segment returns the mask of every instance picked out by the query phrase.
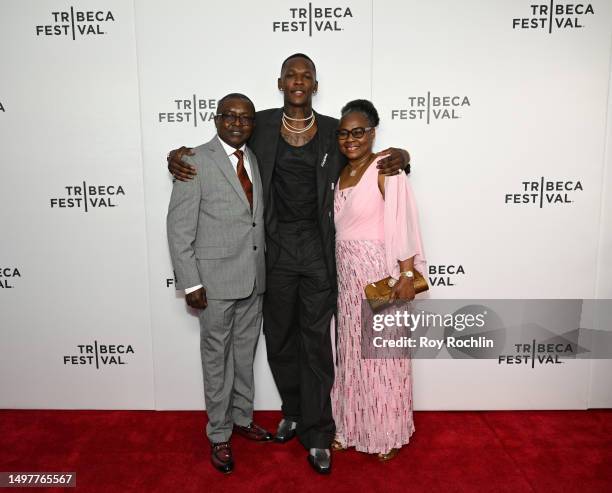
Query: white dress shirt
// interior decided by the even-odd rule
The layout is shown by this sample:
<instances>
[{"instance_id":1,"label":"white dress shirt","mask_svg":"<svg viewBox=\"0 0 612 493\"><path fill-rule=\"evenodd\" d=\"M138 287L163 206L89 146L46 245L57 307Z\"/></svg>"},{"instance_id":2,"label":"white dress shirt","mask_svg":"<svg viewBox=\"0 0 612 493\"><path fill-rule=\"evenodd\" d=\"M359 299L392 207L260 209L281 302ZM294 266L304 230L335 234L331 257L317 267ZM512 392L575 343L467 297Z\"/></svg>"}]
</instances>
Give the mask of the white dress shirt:
<instances>
[{"instance_id":1,"label":"white dress shirt","mask_svg":"<svg viewBox=\"0 0 612 493\"><path fill-rule=\"evenodd\" d=\"M234 154L236 149L230 146L217 136L217 140L218 139L229 158L235 172L237 172L238 157ZM238 149L243 152L243 156L244 166L248 176L252 183L252 176L250 164L246 150L246 144L242 144L244 145Z\"/></svg>"},{"instance_id":2,"label":"white dress shirt","mask_svg":"<svg viewBox=\"0 0 612 493\"><path fill-rule=\"evenodd\" d=\"M217 136L217 138L221 144L229 159L233 167L235 173L237 173L238 158L235 154L236 149L230 146ZM248 176L252 183L252 176L250 164L246 150L246 144L242 144L244 145L240 149L243 153L243 160L245 169ZM197 290L203 287L201 284L185 289L185 294L188 294Z\"/></svg>"}]
</instances>

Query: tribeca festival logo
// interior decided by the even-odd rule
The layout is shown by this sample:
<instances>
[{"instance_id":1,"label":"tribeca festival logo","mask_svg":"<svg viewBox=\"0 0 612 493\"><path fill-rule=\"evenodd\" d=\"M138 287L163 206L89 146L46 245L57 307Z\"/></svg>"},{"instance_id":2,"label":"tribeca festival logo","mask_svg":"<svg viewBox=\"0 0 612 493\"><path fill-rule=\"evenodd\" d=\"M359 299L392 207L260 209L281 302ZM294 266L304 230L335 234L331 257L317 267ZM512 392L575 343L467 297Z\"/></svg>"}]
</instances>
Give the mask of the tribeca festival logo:
<instances>
[{"instance_id":1,"label":"tribeca festival logo","mask_svg":"<svg viewBox=\"0 0 612 493\"><path fill-rule=\"evenodd\" d=\"M462 264L430 264L428 267L428 280L431 287L454 287L459 279L463 276L465 276L465 270Z\"/></svg>"},{"instance_id":2,"label":"tribeca festival logo","mask_svg":"<svg viewBox=\"0 0 612 493\"><path fill-rule=\"evenodd\" d=\"M506 193L504 199L505 204L532 205L542 208L547 205L565 205L572 204L577 193L583 191L583 187L580 180L549 180L542 177L538 180L528 181L521 182L521 189L519 193Z\"/></svg>"},{"instance_id":3,"label":"tribeca festival logo","mask_svg":"<svg viewBox=\"0 0 612 493\"><path fill-rule=\"evenodd\" d=\"M530 365L533 370L537 362L538 365L559 364L564 364L560 357L574 356L577 352L575 346L569 342L563 343L555 343L537 342L534 338L531 344L514 344L515 354L503 355L498 355L498 365L504 364L509 365Z\"/></svg>"},{"instance_id":4,"label":"tribeca festival logo","mask_svg":"<svg viewBox=\"0 0 612 493\"><path fill-rule=\"evenodd\" d=\"M176 275L173 271L173 276L175 277L169 277L165 279L165 283L167 288L169 288L175 286L177 282Z\"/></svg>"},{"instance_id":5,"label":"tribeca festival logo","mask_svg":"<svg viewBox=\"0 0 612 493\"><path fill-rule=\"evenodd\" d=\"M217 100L209 98L200 98L194 94L188 99L179 98L173 99L171 105L174 111L162 112L158 112L158 123L169 123L188 124L197 127L199 123L204 123L213 121L217 108Z\"/></svg>"},{"instance_id":6,"label":"tribeca festival logo","mask_svg":"<svg viewBox=\"0 0 612 493\"><path fill-rule=\"evenodd\" d=\"M17 278L21 278L21 273L17 267L0 267L0 290L5 289L14 289Z\"/></svg>"},{"instance_id":7,"label":"tribeca festival logo","mask_svg":"<svg viewBox=\"0 0 612 493\"><path fill-rule=\"evenodd\" d=\"M548 4L530 4L529 17L515 18L512 19L512 29L540 29L548 31L549 35L553 30L566 29L580 29L584 27L582 23L588 14L594 15L594 11L591 4L585 4L555 3L551 0Z\"/></svg>"},{"instance_id":8,"label":"tribeca festival logo","mask_svg":"<svg viewBox=\"0 0 612 493\"><path fill-rule=\"evenodd\" d=\"M80 344L76 346L76 354L63 355L63 365L79 365L94 366L95 364L96 369L101 369L106 366L118 366L128 364L129 355L133 355L135 352L131 344L102 344L95 340L92 344Z\"/></svg>"},{"instance_id":9,"label":"tribeca festival logo","mask_svg":"<svg viewBox=\"0 0 612 493\"><path fill-rule=\"evenodd\" d=\"M411 96L407 98L407 107L395 109L391 109L391 118L402 120L425 120L428 125L433 121L442 120L455 120L461 118L465 110L472 105L468 96L443 96L433 95L429 90L425 96Z\"/></svg>"},{"instance_id":10,"label":"tribeca festival logo","mask_svg":"<svg viewBox=\"0 0 612 493\"><path fill-rule=\"evenodd\" d=\"M312 2L309 2L307 7L293 7L288 9L289 13L288 17L283 20L277 20L272 22L272 32L296 32L307 33L310 38L316 33L325 32L337 32L345 30L343 26L345 21L353 18L353 14L350 8L346 6L328 7L319 7L313 6Z\"/></svg>"},{"instance_id":11,"label":"tribeca festival logo","mask_svg":"<svg viewBox=\"0 0 612 493\"><path fill-rule=\"evenodd\" d=\"M82 208L84 212L88 212L92 209L101 208L112 208L117 207L121 196L125 196L125 192L122 185L91 185L83 181L82 184L65 186L66 194L62 197L54 197L50 198L50 207L63 209L66 208Z\"/></svg>"},{"instance_id":12,"label":"tribeca festival logo","mask_svg":"<svg viewBox=\"0 0 612 493\"><path fill-rule=\"evenodd\" d=\"M111 11L89 11L77 10L71 6L69 10L51 11L50 24L43 24L35 26L36 36L64 36L71 37L73 41L78 37L100 36L106 34L106 25L110 22L114 22L115 18Z\"/></svg>"}]
</instances>

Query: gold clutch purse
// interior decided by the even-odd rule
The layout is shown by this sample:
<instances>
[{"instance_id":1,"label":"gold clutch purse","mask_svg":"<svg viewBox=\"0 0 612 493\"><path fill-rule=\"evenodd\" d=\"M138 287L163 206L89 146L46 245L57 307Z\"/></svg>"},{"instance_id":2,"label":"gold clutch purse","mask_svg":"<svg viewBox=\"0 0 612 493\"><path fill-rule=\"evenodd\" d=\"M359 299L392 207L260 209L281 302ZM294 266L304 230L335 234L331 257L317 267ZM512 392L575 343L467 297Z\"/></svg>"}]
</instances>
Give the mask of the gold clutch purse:
<instances>
[{"instance_id":1,"label":"gold clutch purse","mask_svg":"<svg viewBox=\"0 0 612 493\"><path fill-rule=\"evenodd\" d=\"M366 297L373 311L376 310L382 306L389 303L392 288L398 281L398 280L390 276L366 285L364 289ZM427 282L424 276L415 270L414 273L414 286L416 294L426 291L429 289Z\"/></svg>"}]
</instances>

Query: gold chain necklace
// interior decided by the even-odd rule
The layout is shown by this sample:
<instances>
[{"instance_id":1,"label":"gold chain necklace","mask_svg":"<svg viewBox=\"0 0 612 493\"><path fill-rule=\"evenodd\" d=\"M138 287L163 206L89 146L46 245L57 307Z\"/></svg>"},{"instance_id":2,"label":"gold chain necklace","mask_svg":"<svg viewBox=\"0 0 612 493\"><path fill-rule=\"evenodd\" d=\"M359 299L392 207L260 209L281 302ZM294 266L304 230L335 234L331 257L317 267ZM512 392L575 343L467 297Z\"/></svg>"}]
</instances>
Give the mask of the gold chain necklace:
<instances>
[{"instance_id":1,"label":"gold chain necklace","mask_svg":"<svg viewBox=\"0 0 612 493\"><path fill-rule=\"evenodd\" d=\"M348 174L352 177L354 177L361 168L366 164L368 164L372 162L371 156L370 159L369 159L360 165L356 168L353 169L352 165L348 164L351 169L350 173Z\"/></svg>"}]
</instances>

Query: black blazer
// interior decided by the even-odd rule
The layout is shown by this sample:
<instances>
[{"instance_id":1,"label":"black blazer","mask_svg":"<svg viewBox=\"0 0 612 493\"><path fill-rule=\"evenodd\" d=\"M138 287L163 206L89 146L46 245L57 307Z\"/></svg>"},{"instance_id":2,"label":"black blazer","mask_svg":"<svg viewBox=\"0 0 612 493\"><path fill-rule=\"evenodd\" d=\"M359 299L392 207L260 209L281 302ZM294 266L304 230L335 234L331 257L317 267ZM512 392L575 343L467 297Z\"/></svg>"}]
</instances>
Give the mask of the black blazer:
<instances>
[{"instance_id":1,"label":"black blazer","mask_svg":"<svg viewBox=\"0 0 612 493\"><path fill-rule=\"evenodd\" d=\"M339 152L335 132L339 123L337 119L314 112L318 127L318 139L316 179L317 199L320 232L323 243L324 256L331 286L336 290L335 245L335 233L333 211L334 188L342 169L346 164L346 158ZM266 256L268 269L274 266L280 254L280 239L277 232L277 216L271 186L280 131L283 108L257 111L254 131L248 142L248 146L253 150L257 158L263 186L266 236Z\"/></svg>"}]
</instances>

